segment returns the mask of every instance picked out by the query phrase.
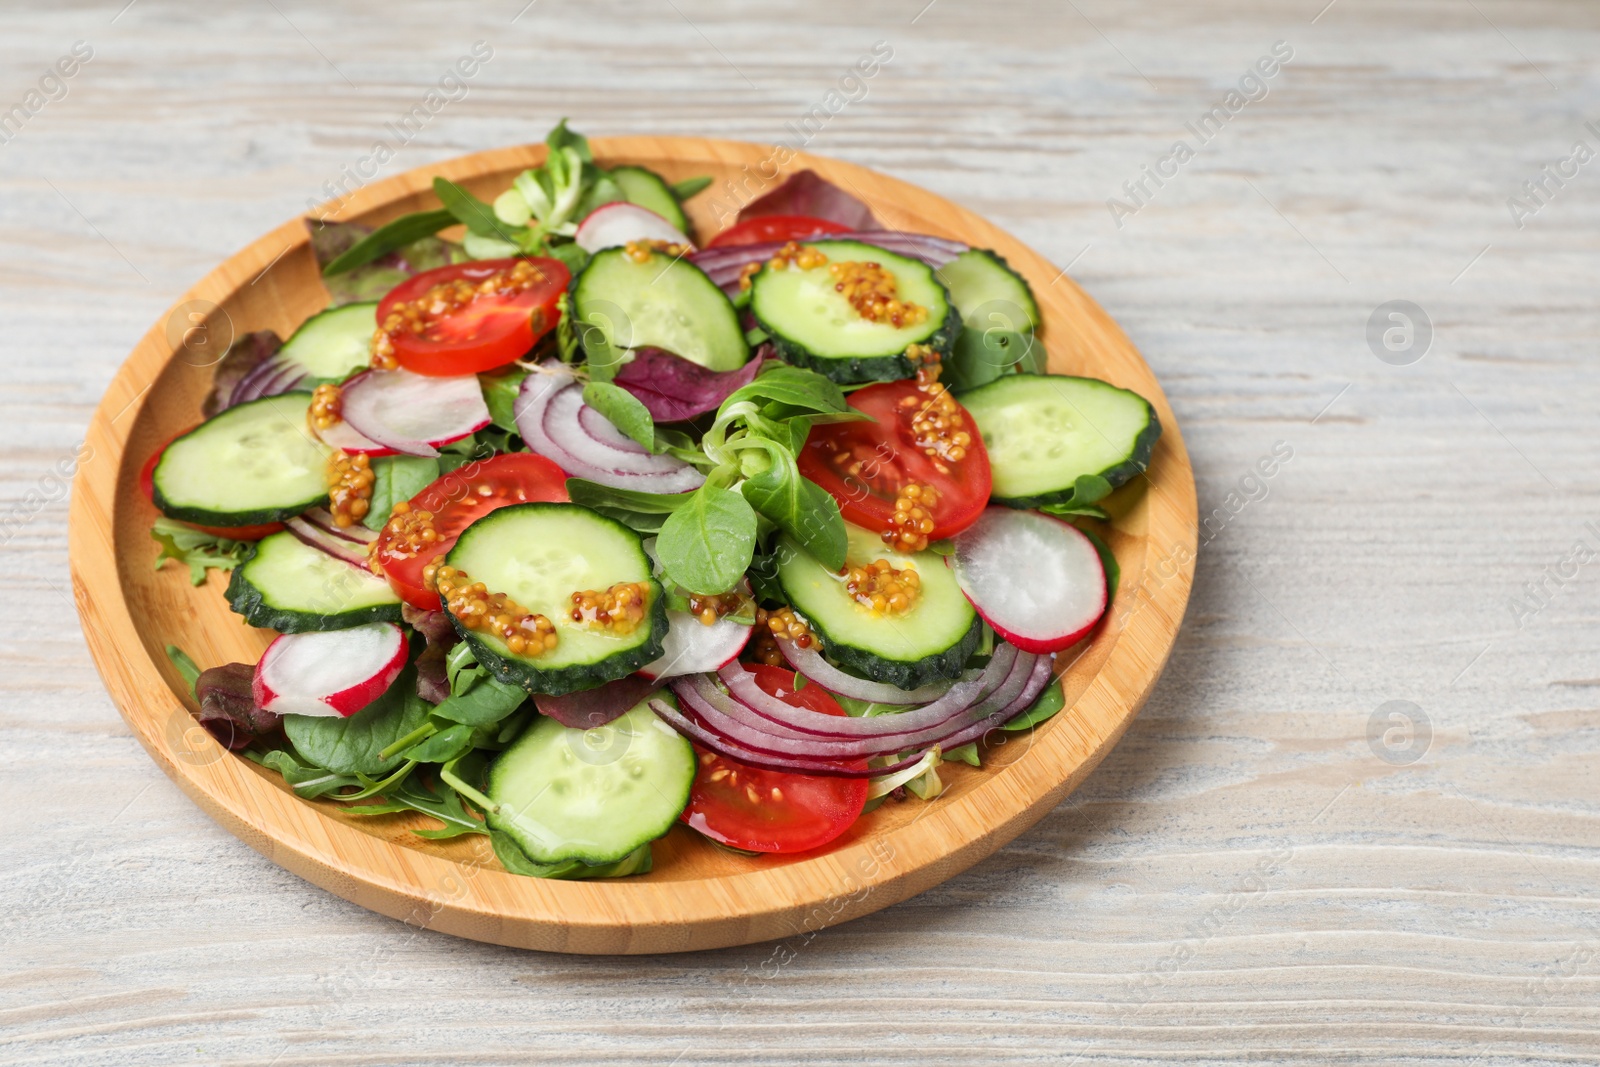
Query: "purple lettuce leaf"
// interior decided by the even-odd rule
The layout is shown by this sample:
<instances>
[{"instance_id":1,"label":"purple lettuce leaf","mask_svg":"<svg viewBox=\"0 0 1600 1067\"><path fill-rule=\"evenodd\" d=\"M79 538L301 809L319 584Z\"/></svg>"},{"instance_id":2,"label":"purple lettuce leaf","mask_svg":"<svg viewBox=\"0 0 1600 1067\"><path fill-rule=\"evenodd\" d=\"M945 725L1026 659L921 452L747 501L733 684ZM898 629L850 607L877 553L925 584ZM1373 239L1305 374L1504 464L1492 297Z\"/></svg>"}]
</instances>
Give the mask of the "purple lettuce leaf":
<instances>
[{"instance_id":1,"label":"purple lettuce leaf","mask_svg":"<svg viewBox=\"0 0 1600 1067\"><path fill-rule=\"evenodd\" d=\"M253 370L277 353L284 343L274 331L264 330L238 336L218 363L214 372L212 388L202 403L202 415L208 419L227 407L235 386Z\"/></svg>"},{"instance_id":2,"label":"purple lettuce leaf","mask_svg":"<svg viewBox=\"0 0 1600 1067\"><path fill-rule=\"evenodd\" d=\"M417 692L422 699L434 705L440 704L451 695L447 672L447 656L460 637L444 611L427 611L402 605L402 620L423 635L427 644L416 660Z\"/></svg>"},{"instance_id":3,"label":"purple lettuce leaf","mask_svg":"<svg viewBox=\"0 0 1600 1067\"><path fill-rule=\"evenodd\" d=\"M736 370L717 372L661 349L647 347L636 350L634 358L620 369L613 383L626 390L643 403L654 420L660 423L684 421L716 409L728 395L754 380L763 362L758 356Z\"/></svg>"},{"instance_id":4,"label":"purple lettuce leaf","mask_svg":"<svg viewBox=\"0 0 1600 1067\"><path fill-rule=\"evenodd\" d=\"M578 729L591 729L608 724L630 710L658 688L658 684L637 674L604 684L598 688L571 693L558 697L535 695L534 700L539 711L569 728Z\"/></svg>"},{"instance_id":5,"label":"purple lettuce leaf","mask_svg":"<svg viewBox=\"0 0 1600 1067\"><path fill-rule=\"evenodd\" d=\"M806 168L797 172L774 190L758 198L742 208L737 218L741 222L753 218L772 215L800 215L830 220L856 231L880 230L884 228L864 202Z\"/></svg>"},{"instance_id":6,"label":"purple lettuce leaf","mask_svg":"<svg viewBox=\"0 0 1600 1067\"><path fill-rule=\"evenodd\" d=\"M252 690L252 681L255 668L247 664L233 663L210 668L200 673L195 683L195 694L200 706L194 714L198 722L221 744L230 750L237 751L277 731L282 723L282 717L257 706Z\"/></svg>"}]
</instances>

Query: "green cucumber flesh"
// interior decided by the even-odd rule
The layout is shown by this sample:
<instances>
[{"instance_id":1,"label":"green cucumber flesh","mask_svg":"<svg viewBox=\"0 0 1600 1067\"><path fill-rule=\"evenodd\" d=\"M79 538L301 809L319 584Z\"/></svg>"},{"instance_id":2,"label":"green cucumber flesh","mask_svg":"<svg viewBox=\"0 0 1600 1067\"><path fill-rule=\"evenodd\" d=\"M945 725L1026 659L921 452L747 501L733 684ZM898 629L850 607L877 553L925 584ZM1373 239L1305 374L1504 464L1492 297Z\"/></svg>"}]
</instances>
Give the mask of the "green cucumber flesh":
<instances>
[{"instance_id":1,"label":"green cucumber flesh","mask_svg":"<svg viewBox=\"0 0 1600 1067\"><path fill-rule=\"evenodd\" d=\"M313 384L341 381L357 370L365 368L370 363L370 346L376 327L377 302L349 304L325 310L307 320L287 341L277 355L277 359L289 361L304 369Z\"/></svg>"},{"instance_id":2,"label":"green cucumber flesh","mask_svg":"<svg viewBox=\"0 0 1600 1067\"><path fill-rule=\"evenodd\" d=\"M645 700L606 726L585 730L565 728L556 720L541 716L490 767L487 795L496 805L486 814L489 827L506 833L537 864L555 864L574 859L592 865L615 863L670 830L687 803L697 763L690 743L651 712ZM651 696L671 699L662 692Z\"/></svg>"},{"instance_id":3,"label":"green cucumber flesh","mask_svg":"<svg viewBox=\"0 0 1600 1067\"><path fill-rule=\"evenodd\" d=\"M593 687L632 673L660 656L667 627L665 599L638 534L618 522L577 504L529 503L499 508L470 525L447 555L446 563L531 612L543 615L554 624L558 647L535 656L515 654L499 637L455 624L482 664L504 683L519 685L533 693L556 695ZM584 590L604 590L619 582L644 582L650 589L646 616L630 633L620 635L588 623L571 621L572 593Z\"/></svg>"},{"instance_id":4,"label":"green cucumber flesh","mask_svg":"<svg viewBox=\"0 0 1600 1067\"><path fill-rule=\"evenodd\" d=\"M270 523L298 515L329 500L324 467L331 450L309 434L307 419L312 394L296 390L231 407L167 445L152 474L155 505L172 519L211 526L232 527Z\"/></svg>"},{"instance_id":5,"label":"green cucumber flesh","mask_svg":"<svg viewBox=\"0 0 1600 1067\"><path fill-rule=\"evenodd\" d=\"M930 551L908 554L889 550L876 533L848 524L847 567L887 559L897 569L913 566L920 578L920 592L911 609L903 614L878 614L856 602L846 588L844 576L824 566L786 536L779 548L778 578L791 607L805 618L822 642L824 654L841 667L873 680L909 689L960 674L982 633L978 617L940 555Z\"/></svg>"},{"instance_id":6,"label":"green cucumber flesh","mask_svg":"<svg viewBox=\"0 0 1600 1067\"><path fill-rule=\"evenodd\" d=\"M1037 304L1028 283L994 251L974 248L966 251L936 271L937 278L946 286L965 328L981 330L995 328L1020 333L1036 330L1040 320Z\"/></svg>"},{"instance_id":7,"label":"green cucumber flesh","mask_svg":"<svg viewBox=\"0 0 1600 1067\"><path fill-rule=\"evenodd\" d=\"M1162 427L1150 403L1136 393L1090 378L1022 373L1006 376L961 395L960 400L977 425L988 452L995 502L1026 509L1069 499L1080 476L1097 475L1116 488L1145 470Z\"/></svg>"},{"instance_id":8,"label":"green cucumber flesh","mask_svg":"<svg viewBox=\"0 0 1600 1067\"><path fill-rule=\"evenodd\" d=\"M304 543L287 531L270 535L257 543L249 557L233 571L226 594L230 604L250 625L288 633L342 629L374 622L401 622L401 603L385 580Z\"/></svg>"},{"instance_id":9,"label":"green cucumber flesh","mask_svg":"<svg viewBox=\"0 0 1600 1067\"><path fill-rule=\"evenodd\" d=\"M626 165L610 169L609 174L615 180L630 203L643 207L660 215L682 233L689 235L689 223L676 196L667 182L659 174L642 167Z\"/></svg>"},{"instance_id":10,"label":"green cucumber flesh","mask_svg":"<svg viewBox=\"0 0 1600 1067\"><path fill-rule=\"evenodd\" d=\"M658 347L715 371L735 370L748 362L750 351L737 312L726 295L699 268L684 259L653 252L644 263L634 261L622 247L597 252L571 284L573 312L579 338L592 362L613 363L626 348Z\"/></svg>"},{"instance_id":11,"label":"green cucumber flesh","mask_svg":"<svg viewBox=\"0 0 1600 1067\"><path fill-rule=\"evenodd\" d=\"M828 256L829 264L804 271L793 265L783 269L764 268L753 277L749 308L784 360L813 369L842 384L910 377L916 370L904 352L913 343L927 346L947 356L959 329L959 318L943 285L927 265L870 245L845 241L815 241L806 244ZM835 287L836 281L828 267L844 262L876 262L895 276L898 299L927 308L926 320L902 327L863 318Z\"/></svg>"}]
</instances>

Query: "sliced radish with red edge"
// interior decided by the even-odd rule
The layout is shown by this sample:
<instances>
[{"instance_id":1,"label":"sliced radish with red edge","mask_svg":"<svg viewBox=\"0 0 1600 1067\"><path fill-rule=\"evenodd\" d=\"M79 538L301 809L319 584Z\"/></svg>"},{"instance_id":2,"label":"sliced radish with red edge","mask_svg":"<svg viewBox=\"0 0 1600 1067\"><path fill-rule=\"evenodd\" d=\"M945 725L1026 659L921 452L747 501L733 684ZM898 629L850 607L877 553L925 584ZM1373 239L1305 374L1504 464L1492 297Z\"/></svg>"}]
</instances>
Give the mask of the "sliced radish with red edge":
<instances>
[{"instance_id":1,"label":"sliced radish with red edge","mask_svg":"<svg viewBox=\"0 0 1600 1067\"><path fill-rule=\"evenodd\" d=\"M1040 513L995 506L987 508L972 525L954 537L955 554L947 559L965 596L1000 636L1024 651L1042 653L1064 650L1081 640L1104 615L1108 600L1106 575L1093 542L1071 524Z\"/></svg>"},{"instance_id":2,"label":"sliced radish with red edge","mask_svg":"<svg viewBox=\"0 0 1600 1067\"><path fill-rule=\"evenodd\" d=\"M356 454L365 454L371 457L394 455L395 450L370 439L359 432L348 422L342 419L327 428L316 428L314 433L323 443L347 453Z\"/></svg>"},{"instance_id":3,"label":"sliced radish with red edge","mask_svg":"<svg viewBox=\"0 0 1600 1067\"><path fill-rule=\"evenodd\" d=\"M663 643L663 653L657 660L640 669L639 674L658 680L719 670L736 659L750 638L753 626L722 617L708 626L690 612L668 610L669 627Z\"/></svg>"},{"instance_id":4,"label":"sliced radish with red edge","mask_svg":"<svg viewBox=\"0 0 1600 1067\"><path fill-rule=\"evenodd\" d=\"M360 435L394 451L422 457L438 456L438 447L466 437L487 426L492 421L476 374L451 377L425 376L401 369L364 371L351 379L342 386L342 412L345 422Z\"/></svg>"},{"instance_id":5,"label":"sliced radish with red edge","mask_svg":"<svg viewBox=\"0 0 1600 1067\"><path fill-rule=\"evenodd\" d=\"M587 252L594 253L606 248L622 246L634 240L658 240L693 247L686 235L679 231L660 215L634 204L623 202L613 202L597 208L584 219L575 232L574 241Z\"/></svg>"},{"instance_id":6,"label":"sliced radish with red edge","mask_svg":"<svg viewBox=\"0 0 1600 1067\"><path fill-rule=\"evenodd\" d=\"M269 645L256 667L252 682L252 694L259 707L275 714L350 717L379 698L395 680L407 662L407 646L402 629L390 623L371 623L342 630L281 635Z\"/></svg>"}]
</instances>

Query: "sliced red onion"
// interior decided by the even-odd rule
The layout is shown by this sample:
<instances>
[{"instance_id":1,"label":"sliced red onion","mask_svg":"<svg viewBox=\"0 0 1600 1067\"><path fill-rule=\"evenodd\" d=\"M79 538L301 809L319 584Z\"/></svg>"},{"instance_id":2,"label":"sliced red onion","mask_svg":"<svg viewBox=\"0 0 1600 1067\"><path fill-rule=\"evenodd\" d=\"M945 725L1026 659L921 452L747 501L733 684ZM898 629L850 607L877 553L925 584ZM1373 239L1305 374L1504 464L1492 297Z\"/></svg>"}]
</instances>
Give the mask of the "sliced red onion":
<instances>
[{"instance_id":1,"label":"sliced red onion","mask_svg":"<svg viewBox=\"0 0 1600 1067\"><path fill-rule=\"evenodd\" d=\"M814 240L821 241L850 241L873 245L894 253L919 260L934 268L943 266L970 247L962 242L930 235L901 233L894 231L869 231L825 235ZM730 246L707 249L686 257L698 266L721 288L731 293L737 291L739 277L746 264L768 260L783 247L784 242L769 242L760 244Z\"/></svg>"},{"instance_id":2,"label":"sliced red onion","mask_svg":"<svg viewBox=\"0 0 1600 1067\"><path fill-rule=\"evenodd\" d=\"M323 443L347 453L360 454L376 457L396 454L395 450L373 441L354 429L349 422L341 419L328 428L317 428L314 433Z\"/></svg>"},{"instance_id":3,"label":"sliced red onion","mask_svg":"<svg viewBox=\"0 0 1600 1067\"><path fill-rule=\"evenodd\" d=\"M757 768L827 777L870 778L892 773L913 765L922 758L920 754L912 756L885 767L860 769L834 763L776 757L745 748L706 729L685 716L665 700L653 699L649 705L655 714L685 737L709 750Z\"/></svg>"},{"instance_id":4,"label":"sliced red onion","mask_svg":"<svg viewBox=\"0 0 1600 1067\"><path fill-rule=\"evenodd\" d=\"M476 375L433 377L398 369L365 371L348 380L342 387L342 415L352 428L370 440L401 453L425 457L438 456L438 447L469 436L492 421Z\"/></svg>"},{"instance_id":5,"label":"sliced red onion","mask_svg":"<svg viewBox=\"0 0 1600 1067\"><path fill-rule=\"evenodd\" d=\"M704 476L695 467L672 457L651 455L631 441L638 452L628 451L598 439L585 430L579 418L583 408L581 390L571 372L559 364L547 364L524 379L514 412L519 431L531 450L557 463L566 473L613 487L665 494L691 491L704 483Z\"/></svg>"},{"instance_id":6,"label":"sliced red onion","mask_svg":"<svg viewBox=\"0 0 1600 1067\"><path fill-rule=\"evenodd\" d=\"M573 383L552 397L546 410L544 425L547 434L563 442L569 452L593 464L622 473L661 475L674 474L689 465L673 456L651 454L637 442L623 434L613 423L583 401L581 385Z\"/></svg>"},{"instance_id":7,"label":"sliced red onion","mask_svg":"<svg viewBox=\"0 0 1600 1067\"><path fill-rule=\"evenodd\" d=\"M813 648L802 648L790 639L783 638L778 640L779 649L792 667L808 679L837 694L873 703L898 705L923 704L937 699L951 687L950 682L936 682L909 691L890 684L874 682L850 675L835 667Z\"/></svg>"},{"instance_id":8,"label":"sliced red onion","mask_svg":"<svg viewBox=\"0 0 1600 1067\"><path fill-rule=\"evenodd\" d=\"M328 533L300 517L285 520L284 526L290 533L305 544L353 566L365 570L367 566L367 550L359 544Z\"/></svg>"},{"instance_id":9,"label":"sliced red onion","mask_svg":"<svg viewBox=\"0 0 1600 1067\"><path fill-rule=\"evenodd\" d=\"M300 516L308 523L331 536L363 546L369 545L378 538L378 533L360 524L355 524L348 526L339 526L334 516L326 508L314 508Z\"/></svg>"},{"instance_id":10,"label":"sliced red onion","mask_svg":"<svg viewBox=\"0 0 1600 1067\"><path fill-rule=\"evenodd\" d=\"M305 369L298 364L274 354L258 364L235 384L228 398L229 407L290 391L305 381L307 376Z\"/></svg>"}]
</instances>

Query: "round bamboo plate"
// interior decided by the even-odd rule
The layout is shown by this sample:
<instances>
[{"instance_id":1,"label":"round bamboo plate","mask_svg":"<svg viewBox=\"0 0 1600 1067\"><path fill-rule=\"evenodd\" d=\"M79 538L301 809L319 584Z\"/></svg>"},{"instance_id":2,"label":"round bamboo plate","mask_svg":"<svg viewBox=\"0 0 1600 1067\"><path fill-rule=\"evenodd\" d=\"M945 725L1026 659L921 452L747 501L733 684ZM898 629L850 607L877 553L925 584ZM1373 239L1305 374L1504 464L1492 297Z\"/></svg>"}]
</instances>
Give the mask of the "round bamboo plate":
<instances>
[{"instance_id":1,"label":"round bamboo plate","mask_svg":"<svg viewBox=\"0 0 1600 1067\"><path fill-rule=\"evenodd\" d=\"M136 485L139 466L165 439L196 422L215 358L234 334L269 328L284 336L327 302L301 218L287 222L214 269L134 348L93 417L72 496L69 539L73 586L88 643L112 697L140 742L170 777L219 823L272 861L355 903L415 925L502 945L576 953L647 953L706 949L802 935L891 905L949 878L1006 844L1060 802L1102 759L1148 696L1174 643L1190 589L1198 525L1192 471L1171 410L1151 371L1115 323L1069 279L1019 242L978 217L914 186L844 163L740 142L633 136L592 142L602 164L641 163L674 180L710 173L717 181L687 206L701 235L715 233L733 210L792 171L808 166L866 201L889 227L952 237L999 250L1031 283L1039 299L1052 371L1101 377L1150 398L1165 428L1147 474L1108 500L1115 521L1105 534L1122 568L1112 614L1090 640L1060 658L1068 708L1043 726L990 747L981 769L946 764L947 793L933 803L885 804L820 854L749 859L714 848L680 827L655 844L655 869L646 876L594 882L543 881L505 874L480 835L432 844L407 832L420 816L344 816L336 803L301 801L274 775L224 751L190 718L187 690L163 651L170 642L203 665L257 661L271 635L242 625L224 601L225 574L195 589L180 566L152 569L157 550L147 531L156 514ZM441 174L492 200L517 172L544 159L538 144L494 150L431 165L359 189L337 210L339 220L378 223L410 211L436 207L430 179Z\"/></svg>"}]
</instances>

